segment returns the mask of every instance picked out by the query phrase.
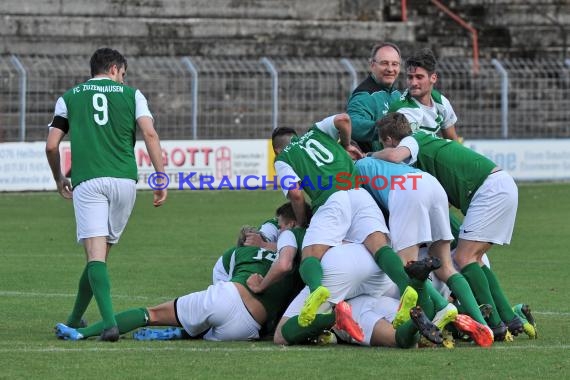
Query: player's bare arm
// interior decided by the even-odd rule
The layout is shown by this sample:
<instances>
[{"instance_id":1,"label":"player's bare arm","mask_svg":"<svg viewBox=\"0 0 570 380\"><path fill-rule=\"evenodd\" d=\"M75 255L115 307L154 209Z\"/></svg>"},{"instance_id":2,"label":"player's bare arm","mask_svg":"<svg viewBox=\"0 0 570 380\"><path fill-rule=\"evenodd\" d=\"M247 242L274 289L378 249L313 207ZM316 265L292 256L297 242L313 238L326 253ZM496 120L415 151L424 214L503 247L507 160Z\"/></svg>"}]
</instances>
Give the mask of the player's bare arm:
<instances>
[{"instance_id":1,"label":"player's bare arm","mask_svg":"<svg viewBox=\"0 0 570 380\"><path fill-rule=\"evenodd\" d=\"M404 161L408 159L411 155L409 148L405 147L398 147L394 148L388 147L380 151L374 152L371 156L375 158L395 163L399 163Z\"/></svg>"},{"instance_id":2,"label":"player's bare arm","mask_svg":"<svg viewBox=\"0 0 570 380\"><path fill-rule=\"evenodd\" d=\"M358 159L362 158L362 154L360 151L350 144L352 129L351 124L351 120L349 115L345 113L339 114L334 117L334 126L339 132L340 143L351 156L352 157Z\"/></svg>"},{"instance_id":3,"label":"player's bare arm","mask_svg":"<svg viewBox=\"0 0 570 380\"><path fill-rule=\"evenodd\" d=\"M307 221L305 202L303 191L295 188L288 190L287 197L290 201L294 211L296 218L297 226L302 227L306 225Z\"/></svg>"},{"instance_id":4,"label":"player's bare arm","mask_svg":"<svg viewBox=\"0 0 570 380\"><path fill-rule=\"evenodd\" d=\"M46 144L46 155L52 174L57 186L57 190L64 199L72 199L72 191L71 184L69 181L61 171L59 146L66 133L58 128L50 128Z\"/></svg>"},{"instance_id":5,"label":"player's bare arm","mask_svg":"<svg viewBox=\"0 0 570 380\"><path fill-rule=\"evenodd\" d=\"M137 119L137 123L141 131L148 152L155 171L160 172L164 172L164 166L162 156L162 151L158 135L153 125L153 118L146 116L142 116ZM154 190L154 196L153 203L155 207L159 207L166 201L167 195L167 188L160 190Z\"/></svg>"},{"instance_id":6,"label":"player's bare arm","mask_svg":"<svg viewBox=\"0 0 570 380\"><path fill-rule=\"evenodd\" d=\"M244 246L255 246L266 249L271 251L275 251L277 246L276 243L264 241L260 233L253 232L249 232L245 234L246 238L244 244Z\"/></svg>"}]
</instances>

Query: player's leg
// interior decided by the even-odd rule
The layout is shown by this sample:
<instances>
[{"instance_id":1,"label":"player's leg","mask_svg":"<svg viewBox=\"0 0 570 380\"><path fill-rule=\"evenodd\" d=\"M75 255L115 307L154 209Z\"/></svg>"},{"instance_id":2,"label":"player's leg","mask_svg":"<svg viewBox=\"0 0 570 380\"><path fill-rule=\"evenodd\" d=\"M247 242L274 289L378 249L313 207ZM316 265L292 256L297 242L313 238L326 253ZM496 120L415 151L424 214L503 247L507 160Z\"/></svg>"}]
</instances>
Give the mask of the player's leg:
<instances>
[{"instance_id":1,"label":"player's leg","mask_svg":"<svg viewBox=\"0 0 570 380\"><path fill-rule=\"evenodd\" d=\"M136 197L136 186L134 180L115 178L98 178L93 181L94 186L86 189L103 196L108 202L107 216L106 221L106 237L97 236L85 239L84 244L89 263L89 278L92 290L100 312L103 319L103 323L105 328L101 334L101 340L117 341L119 334L119 330L115 319L112 305L111 288L106 261L112 244L117 243L129 219ZM97 202L101 203L101 197L97 197Z\"/></svg>"},{"instance_id":2,"label":"player's leg","mask_svg":"<svg viewBox=\"0 0 570 380\"><path fill-rule=\"evenodd\" d=\"M326 313L322 313L316 314L314 321L309 326L301 327L298 321L298 315L303 307L303 303L310 293L309 288L305 287L293 300L287 308L277 326L274 335L274 343L281 345L305 344L314 342L323 331L328 330L335 324L335 314L330 310Z\"/></svg>"},{"instance_id":3,"label":"player's leg","mask_svg":"<svg viewBox=\"0 0 570 380\"><path fill-rule=\"evenodd\" d=\"M72 311L67 319L66 325L74 328L81 327L82 318L93 296L93 294L89 280L88 271L88 267L86 263L79 281L77 293Z\"/></svg>"},{"instance_id":4,"label":"player's leg","mask_svg":"<svg viewBox=\"0 0 570 380\"><path fill-rule=\"evenodd\" d=\"M490 187L494 191L487 197L490 209L487 213L487 223L488 227L494 234L488 241L498 244L509 244L511 239L515 221L518 204L518 190L516 184L510 175L502 171L491 174L485 182L485 187ZM522 322L511 309L511 305L504 292L494 271L490 267L484 266L482 268L489 283L492 295L501 318L507 325L509 329L515 336L522 331Z\"/></svg>"},{"instance_id":5,"label":"player's leg","mask_svg":"<svg viewBox=\"0 0 570 380\"><path fill-rule=\"evenodd\" d=\"M299 314L299 323L303 326L308 326L315 317L317 310L327 299L329 295L329 290L322 286L322 278L323 274L320 260L329 248L340 245L345 237L350 226L351 220L350 202L346 191L340 191L331 195L313 216L304 238L303 243L302 259L299 270L302 280L309 286L311 293L307 298L303 307Z\"/></svg>"},{"instance_id":6,"label":"player's leg","mask_svg":"<svg viewBox=\"0 0 570 380\"><path fill-rule=\"evenodd\" d=\"M463 249L456 253L456 260L462 269L462 273L467 272L471 278L467 278L479 302L493 305L493 311L490 316L490 325L497 332L496 336L501 340L504 328L499 321L505 322L515 335L522 331L522 321L514 314L494 272L487 268L482 268L482 255L489 250L492 244L509 244L512 236L518 203L518 190L512 178L507 173L499 171L491 174L474 195L463 223L460 234L460 243ZM483 296L487 297L491 296L493 302L487 302L480 298L473 286L471 280L486 284L489 292Z\"/></svg>"},{"instance_id":7,"label":"player's leg","mask_svg":"<svg viewBox=\"0 0 570 380\"><path fill-rule=\"evenodd\" d=\"M439 258L442 263L442 267L434 272L438 278L444 281L459 301L462 306L462 310L473 318L478 322L486 325L485 320L480 310L476 299L466 279L456 270L451 257L449 241L440 240L433 243L430 247L429 254ZM435 322L441 330L443 327L443 322ZM447 322L453 321L447 318ZM457 315L457 308L454 313Z\"/></svg>"},{"instance_id":8,"label":"player's leg","mask_svg":"<svg viewBox=\"0 0 570 380\"><path fill-rule=\"evenodd\" d=\"M354 189L346 192L350 200L351 223L346 237L348 241L364 244L369 252L373 255L374 260L378 265L398 287L402 294L409 283L409 278L404 269L402 261L390 246L387 239L388 229L383 214L370 194L366 191L362 189L358 190Z\"/></svg>"},{"instance_id":9,"label":"player's leg","mask_svg":"<svg viewBox=\"0 0 570 380\"><path fill-rule=\"evenodd\" d=\"M502 321L499 314L490 289L489 283L482 268L482 264L480 261L481 256L490 249L492 244L466 240L460 238L456 250L455 259L461 269L461 273L468 282L479 304L486 304L491 305L491 311L488 316L487 321L493 332L497 341L504 340L507 332L506 326Z\"/></svg>"},{"instance_id":10,"label":"player's leg","mask_svg":"<svg viewBox=\"0 0 570 380\"><path fill-rule=\"evenodd\" d=\"M98 233L102 236L107 236L108 232L107 225L108 210L106 198L98 192L91 180L82 183L74 189L74 195L73 199L74 211L76 221L77 241L82 244L84 238L93 236ZM79 327L80 321L92 298L93 294L89 278L89 257L86 251L86 264L79 281L78 290L73 309L67 320L67 325L73 327Z\"/></svg>"}]
</instances>

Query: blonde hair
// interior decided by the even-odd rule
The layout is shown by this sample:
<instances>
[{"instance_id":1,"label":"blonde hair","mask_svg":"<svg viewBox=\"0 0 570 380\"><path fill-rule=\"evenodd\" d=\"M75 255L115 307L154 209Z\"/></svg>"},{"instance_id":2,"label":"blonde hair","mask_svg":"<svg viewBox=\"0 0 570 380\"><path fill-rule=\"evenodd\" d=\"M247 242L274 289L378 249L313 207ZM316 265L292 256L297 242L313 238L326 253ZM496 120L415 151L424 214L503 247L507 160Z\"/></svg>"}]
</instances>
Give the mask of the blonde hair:
<instances>
[{"instance_id":1,"label":"blonde hair","mask_svg":"<svg viewBox=\"0 0 570 380\"><path fill-rule=\"evenodd\" d=\"M240 247L244 246L245 241L246 239L246 235L249 233L255 233L259 234L259 230L256 228L252 226L248 225L243 225L245 226L242 226L239 233L237 242L237 246ZM260 234L263 240L264 236Z\"/></svg>"}]
</instances>

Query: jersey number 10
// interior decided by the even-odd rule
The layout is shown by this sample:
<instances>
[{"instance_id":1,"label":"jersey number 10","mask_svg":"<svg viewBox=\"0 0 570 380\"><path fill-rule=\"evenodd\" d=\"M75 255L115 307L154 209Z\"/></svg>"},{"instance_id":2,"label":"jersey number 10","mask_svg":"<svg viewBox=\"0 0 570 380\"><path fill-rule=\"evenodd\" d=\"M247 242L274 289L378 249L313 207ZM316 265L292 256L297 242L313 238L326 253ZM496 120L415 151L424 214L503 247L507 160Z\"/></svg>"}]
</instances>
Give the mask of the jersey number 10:
<instances>
[{"instance_id":1,"label":"jersey number 10","mask_svg":"<svg viewBox=\"0 0 570 380\"><path fill-rule=\"evenodd\" d=\"M318 167L328 164L332 163L334 161L334 157L332 153L318 141L313 139L308 139L305 144L300 146L308 155L316 165Z\"/></svg>"}]
</instances>

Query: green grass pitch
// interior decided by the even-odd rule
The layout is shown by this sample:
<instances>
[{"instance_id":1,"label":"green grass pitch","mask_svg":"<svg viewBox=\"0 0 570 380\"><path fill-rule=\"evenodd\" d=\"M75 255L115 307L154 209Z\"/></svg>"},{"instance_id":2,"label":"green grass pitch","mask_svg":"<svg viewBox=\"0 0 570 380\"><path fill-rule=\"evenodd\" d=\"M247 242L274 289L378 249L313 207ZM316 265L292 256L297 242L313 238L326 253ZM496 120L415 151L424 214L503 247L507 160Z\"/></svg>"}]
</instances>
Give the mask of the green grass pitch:
<instances>
[{"instance_id":1,"label":"green grass pitch","mask_svg":"<svg viewBox=\"0 0 570 380\"><path fill-rule=\"evenodd\" d=\"M94 340L71 342L56 340L52 327L65 319L72 306L78 279L84 264L83 249L75 243L75 225L71 203L52 193L0 194L0 379L88 379L129 379L152 378L229 379L406 378L570 378L570 312L569 281L570 261L568 255L570 244L570 183L556 184L520 184L519 210L512 246L493 248L489 257L512 303L526 302L531 305L539 324L539 340L530 340L523 336L510 343L497 343L488 350L464 344L454 350L438 349L404 350L347 346L309 347L278 347L269 342L247 342L215 343L199 341L159 342L136 342L126 335L115 345ZM156 210L151 206L151 192L139 192L136 206L120 244L113 249L109 262L115 311L153 305L206 287L211 281L211 268L224 249L234 244L238 229L243 224L258 224L269 217L284 200L281 191L170 191L167 205ZM86 315L90 322L98 319L96 305L93 301Z\"/></svg>"}]
</instances>

